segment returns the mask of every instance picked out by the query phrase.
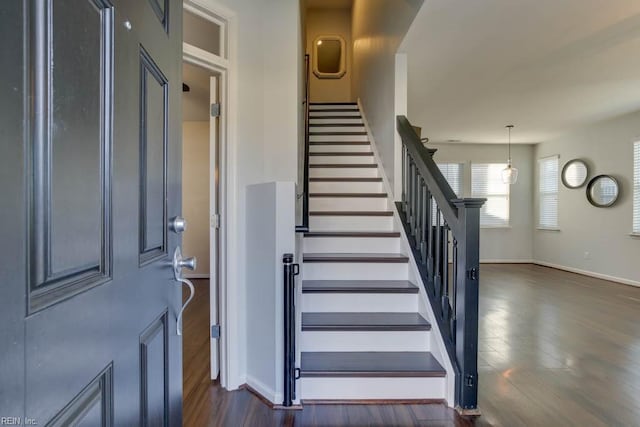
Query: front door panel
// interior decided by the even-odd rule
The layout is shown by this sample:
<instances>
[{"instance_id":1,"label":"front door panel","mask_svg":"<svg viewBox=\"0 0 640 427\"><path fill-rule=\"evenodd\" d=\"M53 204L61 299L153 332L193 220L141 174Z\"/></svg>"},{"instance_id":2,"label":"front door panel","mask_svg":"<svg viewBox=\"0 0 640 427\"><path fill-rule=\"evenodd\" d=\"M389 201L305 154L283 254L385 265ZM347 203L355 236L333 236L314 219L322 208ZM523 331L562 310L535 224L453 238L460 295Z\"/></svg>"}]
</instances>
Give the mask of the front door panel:
<instances>
[{"instance_id":1,"label":"front door panel","mask_svg":"<svg viewBox=\"0 0 640 427\"><path fill-rule=\"evenodd\" d=\"M3 311L0 337L12 337L14 344L3 349L2 361L9 369L0 368L0 408L4 414L27 417L39 425L136 426L181 425L181 342L176 333L176 318L181 306L181 288L173 279L169 257L181 239L168 229L169 218L180 214L180 127L182 3L178 0L27 0L22 9L0 5L1 25L14 21L22 24L10 27L23 33L1 43L13 62L2 66L23 68L23 73L9 73L8 86L21 93L21 103L8 96L0 99L0 113L16 108L24 118L26 132L21 132L20 119L6 127L2 163L12 175L3 181L2 199L12 203L11 209L2 209L1 233L5 247L12 248L11 269L2 261L0 301L11 301L14 308ZM16 45L6 50L7 41Z\"/></svg>"}]
</instances>

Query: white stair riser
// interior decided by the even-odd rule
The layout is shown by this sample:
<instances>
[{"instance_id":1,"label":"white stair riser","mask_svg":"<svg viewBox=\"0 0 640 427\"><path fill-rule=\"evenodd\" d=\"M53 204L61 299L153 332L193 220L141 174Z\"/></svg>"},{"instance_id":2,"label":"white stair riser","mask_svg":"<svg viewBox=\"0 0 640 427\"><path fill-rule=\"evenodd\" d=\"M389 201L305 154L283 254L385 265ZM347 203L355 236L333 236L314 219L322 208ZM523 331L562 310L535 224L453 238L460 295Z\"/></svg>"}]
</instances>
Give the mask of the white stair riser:
<instances>
[{"instance_id":1,"label":"white stair riser","mask_svg":"<svg viewBox=\"0 0 640 427\"><path fill-rule=\"evenodd\" d=\"M442 399L445 394L445 378L438 377L434 378L399 378L395 377L363 378L343 377L339 378L323 377L316 378L302 377L300 383L300 399L332 400L339 399L345 400L378 399L390 400L395 399Z\"/></svg>"},{"instance_id":2,"label":"white stair riser","mask_svg":"<svg viewBox=\"0 0 640 427\"><path fill-rule=\"evenodd\" d=\"M315 156L311 155L309 158L310 164L372 164L376 162L374 156L350 156L346 155L338 156L328 156L324 155L320 156Z\"/></svg>"},{"instance_id":3,"label":"white stair riser","mask_svg":"<svg viewBox=\"0 0 640 427\"><path fill-rule=\"evenodd\" d=\"M384 216L310 216L309 222L311 231L369 231L373 230L382 231L392 231L394 226L393 223L393 217Z\"/></svg>"},{"instance_id":4,"label":"white stair riser","mask_svg":"<svg viewBox=\"0 0 640 427\"><path fill-rule=\"evenodd\" d=\"M343 112L336 112L317 110L311 110L310 115L314 118L325 116L329 116L336 117L334 116L349 117L354 117L361 118L360 112L356 110Z\"/></svg>"},{"instance_id":5,"label":"white stair riser","mask_svg":"<svg viewBox=\"0 0 640 427\"><path fill-rule=\"evenodd\" d=\"M307 253L400 253L400 238L372 237L364 237L360 238L352 237L305 237L303 241L303 251Z\"/></svg>"},{"instance_id":6,"label":"white stair riser","mask_svg":"<svg viewBox=\"0 0 640 427\"><path fill-rule=\"evenodd\" d=\"M309 200L310 210L315 211L338 211L342 210L353 211L368 211L387 210L387 198L385 197L330 197L310 197Z\"/></svg>"},{"instance_id":7,"label":"white stair riser","mask_svg":"<svg viewBox=\"0 0 640 427\"><path fill-rule=\"evenodd\" d=\"M344 352L351 351L357 352L370 351L374 352L393 351L429 351L429 331L303 331L300 340L300 348L302 352L336 351Z\"/></svg>"},{"instance_id":8,"label":"white stair riser","mask_svg":"<svg viewBox=\"0 0 640 427\"><path fill-rule=\"evenodd\" d=\"M344 124L362 124L364 127L362 119L357 117L353 118L345 117L347 118L311 118L308 123L312 126L315 124L333 124L337 125Z\"/></svg>"},{"instance_id":9,"label":"white stair riser","mask_svg":"<svg viewBox=\"0 0 640 427\"><path fill-rule=\"evenodd\" d=\"M383 186L381 182L338 181L311 181L309 184L310 192L313 193L378 193L383 191Z\"/></svg>"},{"instance_id":10,"label":"white stair riser","mask_svg":"<svg viewBox=\"0 0 640 427\"><path fill-rule=\"evenodd\" d=\"M310 132L365 132L365 126L342 126L338 125L334 126L318 126L310 125Z\"/></svg>"},{"instance_id":11,"label":"white stair riser","mask_svg":"<svg viewBox=\"0 0 640 427\"><path fill-rule=\"evenodd\" d=\"M340 167L338 168L329 167L313 168L308 169L310 177L378 177L378 168L369 167L357 168Z\"/></svg>"},{"instance_id":12,"label":"white stair riser","mask_svg":"<svg viewBox=\"0 0 640 427\"><path fill-rule=\"evenodd\" d=\"M302 311L305 312L408 312L417 312L419 303L418 294L390 294L380 293L376 294L372 293L361 294L357 293L304 293L302 297ZM306 265L304 273L306 280L307 278Z\"/></svg>"},{"instance_id":13,"label":"white stair riser","mask_svg":"<svg viewBox=\"0 0 640 427\"><path fill-rule=\"evenodd\" d=\"M367 135L310 135L309 138L310 142L331 141L367 141L369 140Z\"/></svg>"},{"instance_id":14,"label":"white stair riser","mask_svg":"<svg viewBox=\"0 0 640 427\"><path fill-rule=\"evenodd\" d=\"M345 110L347 109L351 110L358 111L358 105L356 104L316 104L318 105L311 104L309 107L310 111L328 110L337 109Z\"/></svg>"},{"instance_id":15,"label":"white stair riser","mask_svg":"<svg viewBox=\"0 0 640 427\"><path fill-rule=\"evenodd\" d=\"M407 263L377 263L373 262L363 263L341 262L335 263L313 262L304 264L304 276L305 280L408 280L408 267Z\"/></svg>"},{"instance_id":16,"label":"white stair riser","mask_svg":"<svg viewBox=\"0 0 640 427\"><path fill-rule=\"evenodd\" d=\"M310 153L327 152L371 152L371 146L367 144L368 145L356 145L346 143L342 144L328 144L310 145Z\"/></svg>"}]
</instances>

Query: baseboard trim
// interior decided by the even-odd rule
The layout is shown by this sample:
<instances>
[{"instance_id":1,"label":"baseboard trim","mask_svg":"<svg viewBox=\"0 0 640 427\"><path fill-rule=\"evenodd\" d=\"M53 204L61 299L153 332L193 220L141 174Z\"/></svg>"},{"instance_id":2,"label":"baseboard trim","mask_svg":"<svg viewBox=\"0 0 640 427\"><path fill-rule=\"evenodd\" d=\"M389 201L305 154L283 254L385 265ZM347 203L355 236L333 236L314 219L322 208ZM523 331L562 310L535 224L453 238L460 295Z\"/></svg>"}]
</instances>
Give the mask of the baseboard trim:
<instances>
[{"instance_id":1,"label":"baseboard trim","mask_svg":"<svg viewBox=\"0 0 640 427\"><path fill-rule=\"evenodd\" d=\"M599 273L581 269L560 265L538 260L534 260L532 263L536 265L552 268L569 272L591 277L609 281L617 283L636 287L640 287L640 282L629 279Z\"/></svg>"},{"instance_id":2,"label":"baseboard trim","mask_svg":"<svg viewBox=\"0 0 640 427\"><path fill-rule=\"evenodd\" d=\"M246 381L240 388L244 388L253 394L261 400L272 409L281 404L275 402L281 402L283 399L281 395L274 390L267 386L262 382L252 377L247 376Z\"/></svg>"},{"instance_id":3,"label":"baseboard trim","mask_svg":"<svg viewBox=\"0 0 640 427\"><path fill-rule=\"evenodd\" d=\"M532 259L481 259L480 262L482 264L533 264L536 262Z\"/></svg>"},{"instance_id":4,"label":"baseboard trim","mask_svg":"<svg viewBox=\"0 0 640 427\"><path fill-rule=\"evenodd\" d=\"M445 399L353 399L349 400L331 399L320 399L316 400L312 399L303 399L301 403L312 405L378 405L401 404L414 404L418 405L429 404L447 404Z\"/></svg>"},{"instance_id":5,"label":"baseboard trim","mask_svg":"<svg viewBox=\"0 0 640 427\"><path fill-rule=\"evenodd\" d=\"M207 273L208 274L200 273L187 273L186 275L185 273L185 278L190 279L209 279L210 277L211 276Z\"/></svg>"}]
</instances>

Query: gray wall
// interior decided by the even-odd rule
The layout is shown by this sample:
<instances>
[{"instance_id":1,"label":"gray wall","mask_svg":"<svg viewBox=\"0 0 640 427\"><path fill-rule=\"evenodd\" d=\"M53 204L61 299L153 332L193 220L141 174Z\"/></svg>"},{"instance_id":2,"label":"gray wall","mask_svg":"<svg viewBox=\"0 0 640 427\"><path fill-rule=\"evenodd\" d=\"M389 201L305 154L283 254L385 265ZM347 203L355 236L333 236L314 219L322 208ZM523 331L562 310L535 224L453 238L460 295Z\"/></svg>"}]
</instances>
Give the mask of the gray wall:
<instances>
[{"instance_id":1,"label":"gray wall","mask_svg":"<svg viewBox=\"0 0 640 427\"><path fill-rule=\"evenodd\" d=\"M534 234L534 256L536 260L556 265L632 281L640 286L640 269L638 265L640 258L640 239L628 236L632 231L633 165L633 142L640 139L640 111L613 119L589 125L554 140L537 145L534 154L536 159L555 154L560 154L560 168L570 159L579 158L586 160L590 168L589 178L599 174L609 174L615 176L621 187L621 196L617 204L610 208L597 208L590 205L585 196L585 187L578 189L569 189L560 184L559 195L559 232L536 230ZM538 200L536 187L534 227L537 223Z\"/></svg>"},{"instance_id":2,"label":"gray wall","mask_svg":"<svg viewBox=\"0 0 640 427\"><path fill-rule=\"evenodd\" d=\"M395 58L399 45L422 4L424 0L355 0L353 7L352 35L353 43L353 61L352 94L360 100L378 148L384 170L393 189L394 171L395 101Z\"/></svg>"},{"instance_id":3,"label":"gray wall","mask_svg":"<svg viewBox=\"0 0 640 427\"><path fill-rule=\"evenodd\" d=\"M481 261L528 262L533 259L532 233L533 227L533 194L534 188L533 182L534 145L512 145L513 166L519 169L519 177L517 183L511 186L510 193L510 226L506 228L482 228L480 235L480 253ZM507 146L503 144L452 144L431 144L427 146L438 149L434 156L434 160L438 163L446 163L451 162L464 163L463 182L464 196L471 197L471 162L482 163L502 163L507 161Z\"/></svg>"}]
</instances>

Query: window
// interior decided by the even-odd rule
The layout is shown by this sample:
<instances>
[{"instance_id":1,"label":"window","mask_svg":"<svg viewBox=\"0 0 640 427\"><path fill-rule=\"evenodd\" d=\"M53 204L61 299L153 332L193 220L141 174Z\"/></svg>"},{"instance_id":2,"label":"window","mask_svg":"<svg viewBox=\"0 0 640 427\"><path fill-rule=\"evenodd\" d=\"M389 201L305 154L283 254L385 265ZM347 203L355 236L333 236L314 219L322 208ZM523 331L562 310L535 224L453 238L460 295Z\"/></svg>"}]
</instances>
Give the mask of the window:
<instances>
[{"instance_id":1,"label":"window","mask_svg":"<svg viewBox=\"0 0 640 427\"><path fill-rule=\"evenodd\" d=\"M463 163L438 163L437 165L440 170L452 189L457 197L461 197L462 193L462 183ZM436 224L436 203L434 202L432 206L432 224ZM443 223L443 219L441 217L441 224Z\"/></svg>"},{"instance_id":2,"label":"window","mask_svg":"<svg viewBox=\"0 0 640 427\"><path fill-rule=\"evenodd\" d=\"M633 157L634 161L634 186L633 209L633 234L640 234L640 142L634 142L634 153Z\"/></svg>"},{"instance_id":3,"label":"window","mask_svg":"<svg viewBox=\"0 0 640 427\"><path fill-rule=\"evenodd\" d=\"M472 164L472 197L483 198L487 199L480 212L480 223L481 227L509 227L509 185L502 182L502 170L506 168L508 164L502 163L491 163L489 164Z\"/></svg>"},{"instance_id":4,"label":"window","mask_svg":"<svg viewBox=\"0 0 640 427\"><path fill-rule=\"evenodd\" d=\"M462 178L463 164L459 163L439 163L437 165L447 181L456 195L460 197L462 193Z\"/></svg>"},{"instance_id":5,"label":"window","mask_svg":"<svg viewBox=\"0 0 640 427\"><path fill-rule=\"evenodd\" d=\"M538 160L539 175L538 180L539 210L538 223L538 227L544 229L558 229L558 211L559 169L559 156L552 156L544 158Z\"/></svg>"}]
</instances>

